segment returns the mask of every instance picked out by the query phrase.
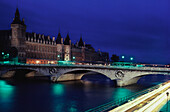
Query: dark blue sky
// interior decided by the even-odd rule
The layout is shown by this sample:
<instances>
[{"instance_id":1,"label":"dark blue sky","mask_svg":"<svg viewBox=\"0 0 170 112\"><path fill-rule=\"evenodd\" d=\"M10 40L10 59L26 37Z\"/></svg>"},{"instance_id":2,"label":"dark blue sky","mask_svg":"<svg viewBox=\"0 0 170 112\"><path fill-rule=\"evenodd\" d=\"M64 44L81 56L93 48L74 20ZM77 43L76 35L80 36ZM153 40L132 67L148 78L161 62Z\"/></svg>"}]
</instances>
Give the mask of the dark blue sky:
<instances>
[{"instance_id":1,"label":"dark blue sky","mask_svg":"<svg viewBox=\"0 0 170 112\"><path fill-rule=\"evenodd\" d=\"M27 32L34 32L52 36L57 36L60 27L62 37L66 37L67 32L69 32L70 37L73 43L79 40L81 33L84 41L88 44L91 44L96 50L101 48L101 51L107 51L111 54L124 55L126 59L133 56L137 62L158 63L170 63L170 0L18 0L18 5L21 17L25 18L25 22L27 26ZM0 30L5 29L9 29L17 6L17 0L0 0Z\"/></svg>"}]
</instances>

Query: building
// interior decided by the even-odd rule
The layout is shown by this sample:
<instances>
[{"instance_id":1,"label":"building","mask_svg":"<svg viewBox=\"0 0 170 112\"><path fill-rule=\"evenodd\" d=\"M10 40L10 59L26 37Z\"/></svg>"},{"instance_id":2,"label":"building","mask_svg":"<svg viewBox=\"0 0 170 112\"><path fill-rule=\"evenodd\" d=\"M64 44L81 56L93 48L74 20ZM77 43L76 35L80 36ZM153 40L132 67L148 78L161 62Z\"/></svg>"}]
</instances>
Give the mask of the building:
<instances>
[{"instance_id":1,"label":"building","mask_svg":"<svg viewBox=\"0 0 170 112\"><path fill-rule=\"evenodd\" d=\"M58 34L57 38L48 36L42 34L32 33L26 32L26 26L24 20L25 19L20 20L20 14L18 9L17 7L15 14L15 16L12 23L11 24L11 29L9 30L1 30L0 33L0 42L1 52L9 52L9 54L12 58L13 53L17 56L19 62L22 62L30 64L55 64L59 62L57 61L74 61L78 62L91 61L108 61L109 57L108 53L104 52L96 52L92 46L84 43L82 37L80 37L80 41L75 44L71 43L71 41L68 33L66 37L66 38L63 39L60 32ZM13 50L11 52L10 48L11 49ZM3 57L3 55L0 56Z\"/></svg>"}]
</instances>

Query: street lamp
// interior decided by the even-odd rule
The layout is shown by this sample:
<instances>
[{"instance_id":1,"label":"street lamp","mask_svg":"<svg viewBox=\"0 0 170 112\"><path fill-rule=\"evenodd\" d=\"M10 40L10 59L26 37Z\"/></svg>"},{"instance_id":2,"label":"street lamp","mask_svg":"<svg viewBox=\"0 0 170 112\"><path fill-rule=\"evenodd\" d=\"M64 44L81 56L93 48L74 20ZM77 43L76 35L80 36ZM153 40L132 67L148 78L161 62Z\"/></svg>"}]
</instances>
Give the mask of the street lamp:
<instances>
[{"instance_id":1,"label":"street lamp","mask_svg":"<svg viewBox=\"0 0 170 112\"><path fill-rule=\"evenodd\" d=\"M7 54L7 58L9 58L9 54Z\"/></svg>"},{"instance_id":2,"label":"street lamp","mask_svg":"<svg viewBox=\"0 0 170 112\"><path fill-rule=\"evenodd\" d=\"M167 97L167 112L168 112L168 100L169 92L166 93Z\"/></svg>"},{"instance_id":3,"label":"street lamp","mask_svg":"<svg viewBox=\"0 0 170 112\"><path fill-rule=\"evenodd\" d=\"M132 62L134 58L132 57L130 57L130 59Z\"/></svg>"},{"instance_id":4,"label":"street lamp","mask_svg":"<svg viewBox=\"0 0 170 112\"><path fill-rule=\"evenodd\" d=\"M73 58L74 61L76 59L74 55Z\"/></svg>"},{"instance_id":5,"label":"street lamp","mask_svg":"<svg viewBox=\"0 0 170 112\"><path fill-rule=\"evenodd\" d=\"M124 57L126 56L122 56L122 59L126 58Z\"/></svg>"},{"instance_id":6,"label":"street lamp","mask_svg":"<svg viewBox=\"0 0 170 112\"><path fill-rule=\"evenodd\" d=\"M122 64L124 65L124 60L125 56L121 56L122 60Z\"/></svg>"},{"instance_id":7,"label":"street lamp","mask_svg":"<svg viewBox=\"0 0 170 112\"><path fill-rule=\"evenodd\" d=\"M9 53L5 54L6 53L2 52L2 58L5 59L9 58Z\"/></svg>"}]
</instances>

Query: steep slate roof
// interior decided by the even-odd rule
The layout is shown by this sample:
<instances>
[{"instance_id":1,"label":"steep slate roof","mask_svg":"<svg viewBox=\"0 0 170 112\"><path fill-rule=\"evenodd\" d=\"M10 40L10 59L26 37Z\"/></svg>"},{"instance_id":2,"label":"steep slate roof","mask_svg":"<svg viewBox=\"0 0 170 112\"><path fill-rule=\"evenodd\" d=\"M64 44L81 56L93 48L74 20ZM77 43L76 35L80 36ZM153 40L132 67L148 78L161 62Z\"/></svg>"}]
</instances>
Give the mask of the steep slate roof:
<instances>
[{"instance_id":1,"label":"steep slate roof","mask_svg":"<svg viewBox=\"0 0 170 112\"><path fill-rule=\"evenodd\" d=\"M79 48L80 47L84 46L84 43L81 36L78 44Z\"/></svg>"},{"instance_id":2,"label":"steep slate roof","mask_svg":"<svg viewBox=\"0 0 170 112\"><path fill-rule=\"evenodd\" d=\"M20 19L20 14L18 8L17 8L15 13L15 17L12 23L13 24L20 24L25 25L23 20L22 22Z\"/></svg>"},{"instance_id":3,"label":"steep slate roof","mask_svg":"<svg viewBox=\"0 0 170 112\"><path fill-rule=\"evenodd\" d=\"M61 38L62 38L60 33L59 32L56 40L56 44L61 44Z\"/></svg>"},{"instance_id":4,"label":"steep slate roof","mask_svg":"<svg viewBox=\"0 0 170 112\"><path fill-rule=\"evenodd\" d=\"M68 33L64 42L64 45L70 45L70 39Z\"/></svg>"}]
</instances>

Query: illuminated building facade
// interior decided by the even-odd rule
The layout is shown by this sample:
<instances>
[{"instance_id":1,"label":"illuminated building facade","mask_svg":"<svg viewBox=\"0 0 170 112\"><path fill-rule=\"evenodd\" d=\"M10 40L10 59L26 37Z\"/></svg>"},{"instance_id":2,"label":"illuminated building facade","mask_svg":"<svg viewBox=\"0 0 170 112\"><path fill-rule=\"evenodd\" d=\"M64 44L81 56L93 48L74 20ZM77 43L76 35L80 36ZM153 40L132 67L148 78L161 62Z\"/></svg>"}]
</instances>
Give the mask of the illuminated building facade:
<instances>
[{"instance_id":1,"label":"illuminated building facade","mask_svg":"<svg viewBox=\"0 0 170 112\"><path fill-rule=\"evenodd\" d=\"M17 53L18 61L30 64L55 64L59 61L75 61L79 62L86 61L108 61L109 59L109 54L105 52L105 53L99 51L97 53L90 44L85 45L85 41L84 43L81 36L80 39L76 44L71 43L71 41L68 33L66 37L66 38L63 39L60 32L58 34L57 38L43 35L43 34L32 33L26 32L26 26L24 22L24 19L20 21L20 16L18 8L17 7L15 14L15 18L14 18L12 23L11 24L11 30L1 30L0 33L1 48L15 48L17 49Z\"/></svg>"}]
</instances>

